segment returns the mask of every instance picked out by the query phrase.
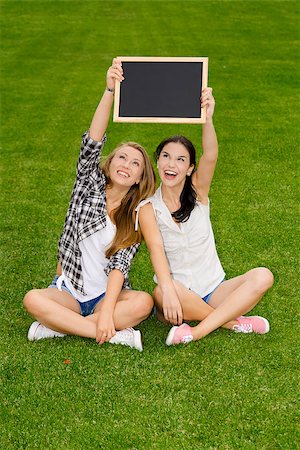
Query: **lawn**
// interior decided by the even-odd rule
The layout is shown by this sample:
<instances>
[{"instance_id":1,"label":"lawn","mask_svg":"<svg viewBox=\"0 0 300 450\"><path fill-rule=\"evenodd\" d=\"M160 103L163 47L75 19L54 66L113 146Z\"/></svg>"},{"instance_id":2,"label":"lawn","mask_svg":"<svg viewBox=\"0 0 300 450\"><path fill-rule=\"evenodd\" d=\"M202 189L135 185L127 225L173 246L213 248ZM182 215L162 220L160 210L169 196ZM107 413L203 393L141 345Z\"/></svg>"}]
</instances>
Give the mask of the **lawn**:
<instances>
[{"instance_id":1,"label":"lawn","mask_svg":"<svg viewBox=\"0 0 300 450\"><path fill-rule=\"evenodd\" d=\"M299 54L299 1L56 1L6 1L1 2L2 39L1 44L1 219L1 354L0 449L103 449L107 450L144 449L190 450L207 449L295 449L299 447L299 429L297 425L298 326L299 214ZM240 335L224 330L217 330L203 340L184 347L166 347L164 343L169 328L152 317L138 327L143 333L144 353L119 346L107 345L100 347L94 341L75 337L31 343L27 341L27 330L32 320L22 307L22 300L27 290L48 286L55 272L57 243L68 205L81 136L87 128L105 85L105 73L113 57L118 55L139 56L209 56L209 85L213 87L216 100L215 122L220 146L220 156L211 192L212 218L220 259L229 278L257 266L268 266L275 275L275 285L256 308L255 313L267 317L272 325L268 335ZM184 134L196 143L200 155L201 129L197 125L119 124L110 122L105 153L109 152L121 141L134 140L144 145L151 155L162 138L175 133ZM133 264L131 281L134 288L151 292L153 271L144 244Z\"/></svg>"}]
</instances>

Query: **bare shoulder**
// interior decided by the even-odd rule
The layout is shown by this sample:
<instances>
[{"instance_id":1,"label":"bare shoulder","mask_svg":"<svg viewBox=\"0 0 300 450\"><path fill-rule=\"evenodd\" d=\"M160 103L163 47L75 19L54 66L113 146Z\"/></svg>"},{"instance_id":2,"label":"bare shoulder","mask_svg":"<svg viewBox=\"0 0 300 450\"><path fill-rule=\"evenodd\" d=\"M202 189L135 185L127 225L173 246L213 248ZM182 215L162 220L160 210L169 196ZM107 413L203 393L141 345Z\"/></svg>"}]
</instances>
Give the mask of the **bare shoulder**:
<instances>
[{"instance_id":1,"label":"bare shoulder","mask_svg":"<svg viewBox=\"0 0 300 450\"><path fill-rule=\"evenodd\" d=\"M140 213L139 211L140 216L149 216L154 215L154 211L153 206L151 201L148 202L140 207Z\"/></svg>"},{"instance_id":2,"label":"bare shoulder","mask_svg":"<svg viewBox=\"0 0 300 450\"><path fill-rule=\"evenodd\" d=\"M141 228L142 233L148 247L154 245L161 244L161 237L155 214L152 203L148 201L148 203L140 207L139 216L138 220Z\"/></svg>"}]
</instances>

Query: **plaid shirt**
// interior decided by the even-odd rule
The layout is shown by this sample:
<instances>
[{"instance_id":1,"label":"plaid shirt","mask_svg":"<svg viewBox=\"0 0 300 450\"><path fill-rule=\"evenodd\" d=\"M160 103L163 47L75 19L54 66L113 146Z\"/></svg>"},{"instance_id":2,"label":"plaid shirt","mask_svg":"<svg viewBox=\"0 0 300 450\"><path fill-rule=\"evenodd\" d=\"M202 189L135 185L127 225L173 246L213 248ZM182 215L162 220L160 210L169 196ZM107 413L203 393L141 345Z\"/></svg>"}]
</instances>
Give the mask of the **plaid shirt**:
<instances>
[{"instance_id":1,"label":"plaid shirt","mask_svg":"<svg viewBox=\"0 0 300 450\"><path fill-rule=\"evenodd\" d=\"M60 238L58 246L58 257L61 262L63 270L76 290L85 295L82 273L81 260L81 252L79 246L79 242L99 230L106 226L106 180L104 174L100 168L99 163L103 147L106 140L106 134L99 143L90 138L87 131L82 137L81 149L77 165L76 179L73 188L69 208L66 217L63 232ZM140 244L135 244L129 247L120 250L110 257L105 270L107 276L111 270L116 269L120 270L124 276L123 288L130 288L128 277L130 266L133 258L138 250Z\"/></svg>"}]
</instances>

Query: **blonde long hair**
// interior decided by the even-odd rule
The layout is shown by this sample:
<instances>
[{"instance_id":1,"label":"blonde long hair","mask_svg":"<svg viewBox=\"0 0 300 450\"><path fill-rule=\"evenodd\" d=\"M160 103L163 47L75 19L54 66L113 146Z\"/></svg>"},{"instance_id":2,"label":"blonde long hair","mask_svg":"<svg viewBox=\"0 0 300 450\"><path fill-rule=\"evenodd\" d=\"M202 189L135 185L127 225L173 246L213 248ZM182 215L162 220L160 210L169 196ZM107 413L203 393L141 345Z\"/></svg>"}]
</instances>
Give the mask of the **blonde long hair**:
<instances>
[{"instance_id":1,"label":"blonde long hair","mask_svg":"<svg viewBox=\"0 0 300 450\"><path fill-rule=\"evenodd\" d=\"M106 178L107 185L110 184L109 170L111 162L118 150L125 146L128 146L138 150L142 154L144 162L144 169L139 183L132 186L122 200L120 206L113 210L113 217L116 227L116 233L112 243L106 252L106 257L109 257L113 255L119 250L130 246L137 243L141 242L142 236L140 228L136 231L134 227L136 214L135 209L141 201L153 195L155 190L156 177L149 157L145 149L140 144L133 142L127 142L119 145L106 159L101 165L103 171Z\"/></svg>"}]
</instances>

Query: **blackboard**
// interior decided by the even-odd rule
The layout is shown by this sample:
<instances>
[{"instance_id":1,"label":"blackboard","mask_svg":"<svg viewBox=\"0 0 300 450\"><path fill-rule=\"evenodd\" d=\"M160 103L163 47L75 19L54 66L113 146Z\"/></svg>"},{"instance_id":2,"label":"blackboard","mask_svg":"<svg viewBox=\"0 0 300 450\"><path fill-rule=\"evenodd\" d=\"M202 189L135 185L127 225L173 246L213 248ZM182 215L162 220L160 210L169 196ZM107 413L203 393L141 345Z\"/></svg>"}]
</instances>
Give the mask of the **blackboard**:
<instances>
[{"instance_id":1,"label":"blackboard","mask_svg":"<svg viewBox=\"0 0 300 450\"><path fill-rule=\"evenodd\" d=\"M208 58L200 57L119 57L122 63L124 78L122 82L116 82L114 110L114 122L149 122L172 123L205 123L205 109L200 108L200 97L202 89L207 88L208 66Z\"/></svg>"}]
</instances>

